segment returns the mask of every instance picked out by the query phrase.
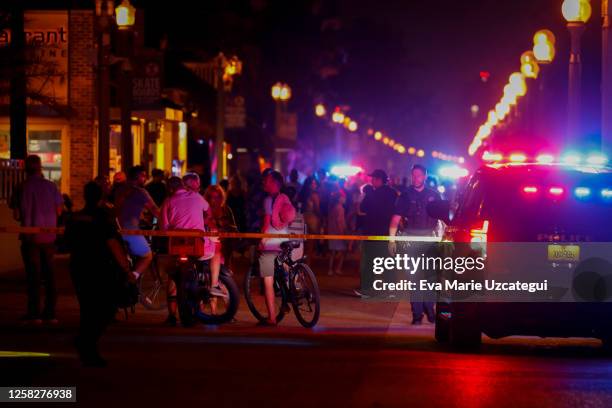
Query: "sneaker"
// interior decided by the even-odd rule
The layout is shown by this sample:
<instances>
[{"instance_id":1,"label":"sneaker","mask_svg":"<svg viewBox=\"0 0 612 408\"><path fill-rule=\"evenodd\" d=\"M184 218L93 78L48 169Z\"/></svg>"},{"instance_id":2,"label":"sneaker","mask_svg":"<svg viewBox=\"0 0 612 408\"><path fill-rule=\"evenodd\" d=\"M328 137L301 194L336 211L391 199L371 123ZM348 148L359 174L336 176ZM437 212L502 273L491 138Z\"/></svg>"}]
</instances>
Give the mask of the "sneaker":
<instances>
[{"instance_id":1,"label":"sneaker","mask_svg":"<svg viewBox=\"0 0 612 408\"><path fill-rule=\"evenodd\" d=\"M414 326L421 325L422 325L422 320L420 319L416 319L418 320L413 320L411 324Z\"/></svg>"},{"instance_id":2,"label":"sneaker","mask_svg":"<svg viewBox=\"0 0 612 408\"><path fill-rule=\"evenodd\" d=\"M227 293L222 289L220 285L217 285L210 288L210 294L213 296L227 298L229 297Z\"/></svg>"},{"instance_id":3,"label":"sneaker","mask_svg":"<svg viewBox=\"0 0 612 408\"><path fill-rule=\"evenodd\" d=\"M164 321L164 325L170 327L176 327L178 322L176 316L172 315L168 315L167 319Z\"/></svg>"},{"instance_id":4,"label":"sneaker","mask_svg":"<svg viewBox=\"0 0 612 408\"><path fill-rule=\"evenodd\" d=\"M432 324L435 323L435 318L430 316L427 316L427 318L428 322Z\"/></svg>"}]
</instances>

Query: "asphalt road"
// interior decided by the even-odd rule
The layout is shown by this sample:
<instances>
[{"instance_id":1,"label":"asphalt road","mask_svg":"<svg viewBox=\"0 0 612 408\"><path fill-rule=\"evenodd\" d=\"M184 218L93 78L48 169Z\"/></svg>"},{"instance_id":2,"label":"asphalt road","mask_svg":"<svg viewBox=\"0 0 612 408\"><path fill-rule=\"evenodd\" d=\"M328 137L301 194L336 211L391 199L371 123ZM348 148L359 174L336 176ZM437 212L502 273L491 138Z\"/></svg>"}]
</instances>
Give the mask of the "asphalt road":
<instances>
[{"instance_id":1,"label":"asphalt road","mask_svg":"<svg viewBox=\"0 0 612 408\"><path fill-rule=\"evenodd\" d=\"M222 327L167 328L159 326L165 313L142 310L113 326L104 337L101 348L110 365L105 369L82 368L71 345L78 315L71 289L61 272L60 277L59 328L20 328L16 319L22 313L25 302L20 275L0 276L0 351L25 351L50 353L48 357L0 357L0 385L76 386L78 403L85 406L176 406L181 404L231 406L385 407L389 406L554 407L577 406L612 407L612 360L601 353L599 341L590 339L544 339L516 337L496 341L485 338L483 348L478 353L456 353L434 342L432 325L410 328L410 309L407 303L375 303L362 301L350 294L358 282L356 276L329 277L319 275L323 296L321 321L315 330L303 330L291 316L275 328L258 328L242 303L236 322Z\"/></svg>"}]
</instances>

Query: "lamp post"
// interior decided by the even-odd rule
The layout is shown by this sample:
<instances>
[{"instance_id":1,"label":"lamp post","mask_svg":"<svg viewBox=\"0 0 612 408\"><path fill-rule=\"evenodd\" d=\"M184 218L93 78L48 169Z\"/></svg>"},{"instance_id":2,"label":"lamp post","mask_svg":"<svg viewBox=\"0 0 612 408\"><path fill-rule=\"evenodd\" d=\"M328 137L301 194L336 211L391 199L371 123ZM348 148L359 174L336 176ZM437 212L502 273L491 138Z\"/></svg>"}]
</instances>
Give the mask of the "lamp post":
<instances>
[{"instance_id":1,"label":"lamp post","mask_svg":"<svg viewBox=\"0 0 612 408\"><path fill-rule=\"evenodd\" d=\"M109 155L110 143L110 114L109 110L110 106L110 77L109 70L110 48L110 31L114 4L113 0L96 0L95 9L96 16L97 42L97 83L98 87L97 91L98 137L97 155L98 175L105 176L109 176L109 171L110 159Z\"/></svg>"},{"instance_id":2,"label":"lamp post","mask_svg":"<svg viewBox=\"0 0 612 408\"><path fill-rule=\"evenodd\" d=\"M591 15L591 6L588 0L564 0L562 7L562 13L567 22L567 27L570 34L571 44L571 49L569 63L568 105L567 118L567 142L573 142L579 134L580 124L581 84L581 37L585 29L585 24L589 19Z\"/></svg>"},{"instance_id":3,"label":"lamp post","mask_svg":"<svg viewBox=\"0 0 612 408\"><path fill-rule=\"evenodd\" d=\"M217 105L216 128L215 154L217 163L216 170L216 183L218 184L225 176L224 171L225 167L224 165L226 158L224 144L225 146L225 97L226 92L231 90L233 81L233 77L240 74L242 69L242 62L235 56L228 59L223 53L219 53L213 62L215 72L214 85L217 90Z\"/></svg>"},{"instance_id":4,"label":"lamp post","mask_svg":"<svg viewBox=\"0 0 612 408\"><path fill-rule=\"evenodd\" d=\"M610 16L612 9L609 0L602 0L602 87L601 85L602 98L601 102L602 106L602 151L608 156L612 156L612 112L610 112L612 109L612 42L610 38L611 33L610 28Z\"/></svg>"},{"instance_id":5,"label":"lamp post","mask_svg":"<svg viewBox=\"0 0 612 408\"><path fill-rule=\"evenodd\" d=\"M336 159L340 158L342 152L342 148L341 144L343 129L343 124L346 118L346 117L338 106L332 116L332 120L335 124L335 132L334 136L335 148L335 155Z\"/></svg>"},{"instance_id":6,"label":"lamp post","mask_svg":"<svg viewBox=\"0 0 612 408\"><path fill-rule=\"evenodd\" d=\"M276 135L279 139L282 136L280 131L282 126L283 115L286 111L288 101L291 99L292 94L289 85L285 83L278 82L272 86L271 91L271 95L275 103L276 110L275 115L275 127Z\"/></svg>"},{"instance_id":7,"label":"lamp post","mask_svg":"<svg viewBox=\"0 0 612 408\"><path fill-rule=\"evenodd\" d=\"M133 166L133 138L131 130L132 86L132 68L131 63L133 52L133 27L135 20L136 9L130 4L129 0L123 0L121 4L115 9L115 17L118 29L118 37L119 43L117 49L120 56L124 58L122 65L120 97L121 111L121 146L122 168L124 171Z\"/></svg>"},{"instance_id":8,"label":"lamp post","mask_svg":"<svg viewBox=\"0 0 612 408\"><path fill-rule=\"evenodd\" d=\"M534 101L531 111L533 129L539 134L546 134L545 124L547 122L543 119L547 117L546 110L545 90L547 87L547 65L551 64L555 57L556 52L555 47L556 39L554 34L550 30L544 29L536 32L533 39L533 47L530 56L533 56L538 67L536 75L538 80L536 84L537 89L530 94Z\"/></svg>"}]
</instances>

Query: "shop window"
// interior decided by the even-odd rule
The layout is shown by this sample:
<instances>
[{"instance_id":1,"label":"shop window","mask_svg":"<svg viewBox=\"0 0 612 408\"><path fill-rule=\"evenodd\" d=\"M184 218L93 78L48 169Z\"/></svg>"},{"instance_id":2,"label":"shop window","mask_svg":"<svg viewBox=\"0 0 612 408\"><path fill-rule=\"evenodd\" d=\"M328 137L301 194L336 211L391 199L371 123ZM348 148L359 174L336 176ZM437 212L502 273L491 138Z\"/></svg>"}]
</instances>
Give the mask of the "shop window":
<instances>
[{"instance_id":1,"label":"shop window","mask_svg":"<svg viewBox=\"0 0 612 408\"><path fill-rule=\"evenodd\" d=\"M45 177L53 181L60 185L61 177L62 156L61 151L61 138L62 134L60 130L37 131L32 130L28 132L28 154L35 154L40 156Z\"/></svg>"}]
</instances>

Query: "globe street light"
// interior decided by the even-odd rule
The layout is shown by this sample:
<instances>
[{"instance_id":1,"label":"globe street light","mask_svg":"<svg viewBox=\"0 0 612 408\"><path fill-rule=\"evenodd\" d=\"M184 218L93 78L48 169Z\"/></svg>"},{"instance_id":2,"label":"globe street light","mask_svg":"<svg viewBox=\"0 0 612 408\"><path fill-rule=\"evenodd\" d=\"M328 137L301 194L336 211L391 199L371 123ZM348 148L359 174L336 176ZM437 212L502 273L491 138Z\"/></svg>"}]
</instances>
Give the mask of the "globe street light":
<instances>
[{"instance_id":1,"label":"globe street light","mask_svg":"<svg viewBox=\"0 0 612 408\"><path fill-rule=\"evenodd\" d=\"M581 93L581 37L585 29L585 25L591 15L591 6L588 0L564 0L562 7L562 13L567 22L567 27L570 34L571 42L571 49L569 63L568 109L567 115L568 119L567 130L567 141L571 142L578 136L579 132Z\"/></svg>"},{"instance_id":2,"label":"globe street light","mask_svg":"<svg viewBox=\"0 0 612 408\"><path fill-rule=\"evenodd\" d=\"M122 2L115 10L116 21L118 28L122 30L131 28L135 22L135 16L136 10L131 4L128 0L123 0Z\"/></svg>"}]
</instances>

